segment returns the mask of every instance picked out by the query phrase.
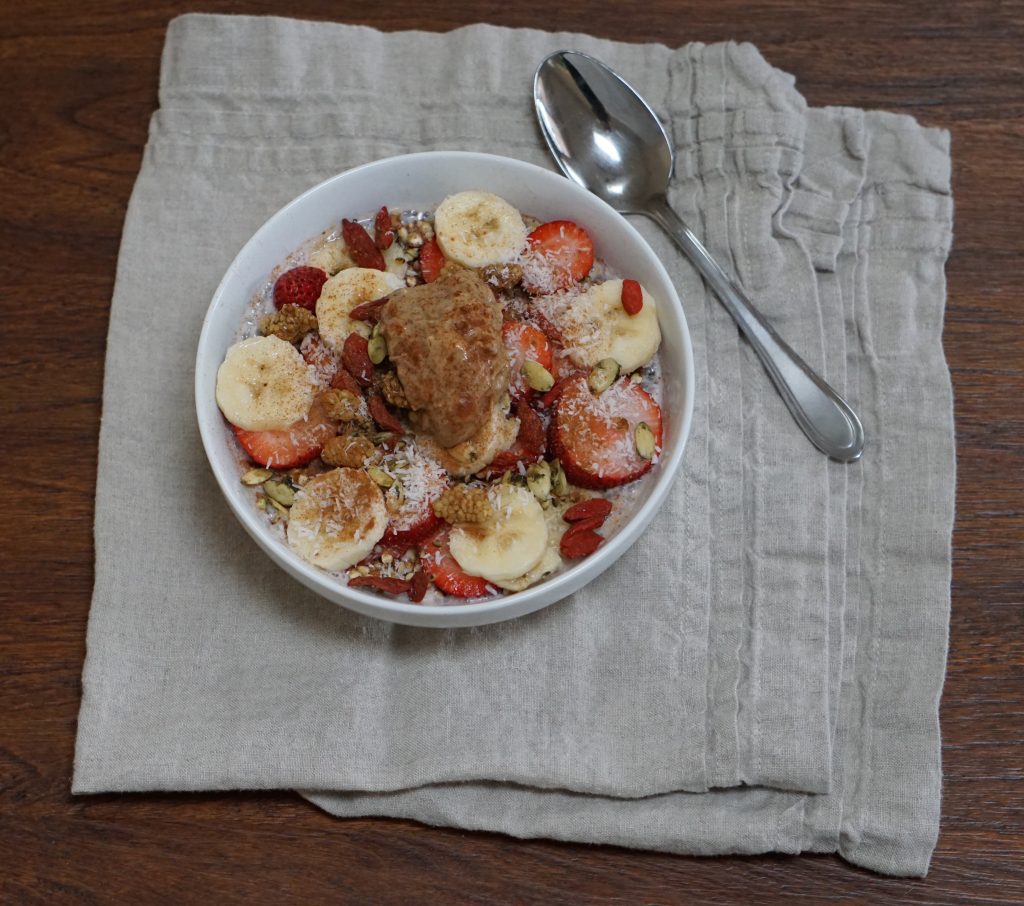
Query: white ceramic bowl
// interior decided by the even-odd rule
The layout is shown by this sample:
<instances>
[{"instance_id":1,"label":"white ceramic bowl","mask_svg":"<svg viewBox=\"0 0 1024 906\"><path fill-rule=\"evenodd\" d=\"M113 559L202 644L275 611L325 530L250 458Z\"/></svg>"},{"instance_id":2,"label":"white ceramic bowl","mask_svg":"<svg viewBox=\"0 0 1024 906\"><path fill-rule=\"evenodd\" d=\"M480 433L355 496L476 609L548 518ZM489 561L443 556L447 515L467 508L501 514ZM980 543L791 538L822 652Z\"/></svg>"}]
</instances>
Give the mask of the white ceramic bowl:
<instances>
[{"instance_id":1,"label":"white ceramic bowl","mask_svg":"<svg viewBox=\"0 0 1024 906\"><path fill-rule=\"evenodd\" d=\"M678 471L691 422L694 397L694 370L690 336L679 299L662 264L636 230L607 204L559 175L524 162L491 155L463 152L426 152L381 160L339 174L305 192L271 217L239 252L216 290L203 325L196 362L196 402L202 441L217 480L235 516L266 553L292 576L327 599L365 615L408 625L443 627L480 625L522 616L560 600L599 576L637 540L666 496ZM216 371L233 341L251 297L265 286L273 268L304 243L340 221L341 216L366 215L383 205L430 211L444 196L466 189L485 189L504 197L523 212L545 220L570 219L584 226L594 239L597 253L613 270L641 281L659 302L658 315L662 333L664 452L659 462L642 481L634 515L593 554L527 590L481 603L429 606L412 604L351 587L302 560L274 535L253 504L251 491L240 484L236 450L215 400Z\"/></svg>"}]
</instances>

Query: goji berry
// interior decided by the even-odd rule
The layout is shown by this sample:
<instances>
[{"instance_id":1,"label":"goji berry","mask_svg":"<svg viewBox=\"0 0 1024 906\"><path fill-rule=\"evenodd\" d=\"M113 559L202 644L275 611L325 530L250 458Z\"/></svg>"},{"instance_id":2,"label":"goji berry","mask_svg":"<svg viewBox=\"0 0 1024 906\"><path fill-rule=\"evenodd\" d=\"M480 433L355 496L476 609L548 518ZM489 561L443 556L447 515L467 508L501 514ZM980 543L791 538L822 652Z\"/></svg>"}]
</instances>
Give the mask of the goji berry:
<instances>
[{"instance_id":1,"label":"goji berry","mask_svg":"<svg viewBox=\"0 0 1024 906\"><path fill-rule=\"evenodd\" d=\"M395 595L409 592L413 586L409 581L391 577L384 577L372 576L358 576L348 580L348 586L353 587L366 587L389 594Z\"/></svg>"},{"instance_id":2,"label":"goji berry","mask_svg":"<svg viewBox=\"0 0 1024 906\"><path fill-rule=\"evenodd\" d=\"M606 517L602 516L596 516L587 518L571 523L565 534L569 534L595 530L603 525Z\"/></svg>"},{"instance_id":3,"label":"goji berry","mask_svg":"<svg viewBox=\"0 0 1024 906\"><path fill-rule=\"evenodd\" d=\"M383 430L399 434L405 433L405 428L401 421L391 412L382 398L376 395L370 395L368 402L368 406L370 414L379 427Z\"/></svg>"},{"instance_id":4,"label":"goji berry","mask_svg":"<svg viewBox=\"0 0 1024 906\"><path fill-rule=\"evenodd\" d=\"M343 219L341 223L343 237L353 261L359 266L384 271L386 267L382 254L364 227L357 222Z\"/></svg>"},{"instance_id":5,"label":"goji berry","mask_svg":"<svg viewBox=\"0 0 1024 906\"><path fill-rule=\"evenodd\" d=\"M567 559L577 559L585 557L594 552L605 541L602 536L591 530L576 532L567 532L560 541L560 554Z\"/></svg>"},{"instance_id":6,"label":"goji berry","mask_svg":"<svg viewBox=\"0 0 1024 906\"><path fill-rule=\"evenodd\" d=\"M411 602L416 603L422 602L430 585L430 578L424 570L420 568L414 574L411 581L411 588L408 594Z\"/></svg>"},{"instance_id":7,"label":"goji berry","mask_svg":"<svg viewBox=\"0 0 1024 906\"><path fill-rule=\"evenodd\" d=\"M642 310L643 304L643 291L641 285L635 280L627 279L623 281L621 295L621 305L628 315L633 316L637 314Z\"/></svg>"},{"instance_id":8,"label":"goji berry","mask_svg":"<svg viewBox=\"0 0 1024 906\"><path fill-rule=\"evenodd\" d=\"M563 519L568 522L575 522L599 516L603 521L611 511L613 507L612 502L605 498L599 497L594 497L575 504L567 509L563 515Z\"/></svg>"},{"instance_id":9,"label":"goji berry","mask_svg":"<svg viewBox=\"0 0 1024 906\"><path fill-rule=\"evenodd\" d=\"M352 319L357 320L363 320L373 322L379 320L381 307L388 301L389 296L384 296L379 298L362 303L356 306L350 311L348 316Z\"/></svg>"},{"instance_id":10,"label":"goji berry","mask_svg":"<svg viewBox=\"0 0 1024 906\"><path fill-rule=\"evenodd\" d=\"M367 339L356 332L351 332L344 342L342 353L342 362L344 367L356 380L361 386L368 387L372 384L373 365L369 357Z\"/></svg>"},{"instance_id":11,"label":"goji berry","mask_svg":"<svg viewBox=\"0 0 1024 906\"><path fill-rule=\"evenodd\" d=\"M395 232L392 227L390 215L386 206L383 206L377 214L375 220L374 243L379 250L384 250L388 248L393 244L395 237Z\"/></svg>"}]
</instances>

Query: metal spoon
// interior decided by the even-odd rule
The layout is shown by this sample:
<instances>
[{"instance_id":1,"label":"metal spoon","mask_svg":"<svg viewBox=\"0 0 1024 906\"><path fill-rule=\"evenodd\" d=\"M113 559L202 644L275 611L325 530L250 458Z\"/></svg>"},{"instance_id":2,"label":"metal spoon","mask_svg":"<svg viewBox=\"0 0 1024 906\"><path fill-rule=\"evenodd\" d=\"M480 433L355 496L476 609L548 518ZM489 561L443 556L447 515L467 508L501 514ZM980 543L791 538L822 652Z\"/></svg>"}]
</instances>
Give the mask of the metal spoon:
<instances>
[{"instance_id":1,"label":"metal spoon","mask_svg":"<svg viewBox=\"0 0 1024 906\"><path fill-rule=\"evenodd\" d=\"M849 405L776 334L747 298L741 287L721 268L668 203L666 193L674 165L673 149L657 116L633 88L604 64L580 52L559 51L546 58L539 66L534 79L534 100L540 125L551 152L564 174L623 213L645 214L659 224L681 248L725 306L758 355L798 424L816 447L837 461L852 462L862 455L864 440L862 424Z\"/></svg>"}]
</instances>

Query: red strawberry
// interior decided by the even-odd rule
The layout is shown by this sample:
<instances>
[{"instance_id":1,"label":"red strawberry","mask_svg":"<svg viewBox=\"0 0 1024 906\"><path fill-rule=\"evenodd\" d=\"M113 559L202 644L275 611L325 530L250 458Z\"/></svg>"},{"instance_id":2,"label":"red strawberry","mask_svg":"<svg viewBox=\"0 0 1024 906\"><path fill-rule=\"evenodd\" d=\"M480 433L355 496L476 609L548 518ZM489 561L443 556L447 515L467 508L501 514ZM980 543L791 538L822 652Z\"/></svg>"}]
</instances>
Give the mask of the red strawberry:
<instances>
[{"instance_id":1,"label":"red strawberry","mask_svg":"<svg viewBox=\"0 0 1024 906\"><path fill-rule=\"evenodd\" d=\"M628 315L633 316L637 314L642 310L643 304L643 291L641 285L635 280L627 279L623 281L621 293L621 303L623 308Z\"/></svg>"},{"instance_id":2,"label":"red strawberry","mask_svg":"<svg viewBox=\"0 0 1024 906\"><path fill-rule=\"evenodd\" d=\"M274 284L273 298L276 309L280 309L287 304L293 304L314 311L324 283L328 278L327 273L319 268L308 266L301 266L290 269L280 276Z\"/></svg>"},{"instance_id":3,"label":"red strawberry","mask_svg":"<svg viewBox=\"0 0 1024 906\"><path fill-rule=\"evenodd\" d=\"M532 391L526 383L522 369L525 361L534 361L550 371L552 364L552 349L547 337L540 329L527 323L515 321L505 321L502 326L502 339L508 354L510 369L510 394L514 400L534 395L537 391Z\"/></svg>"},{"instance_id":4,"label":"red strawberry","mask_svg":"<svg viewBox=\"0 0 1024 906\"><path fill-rule=\"evenodd\" d=\"M534 306L530 312L530 319L535 322L540 329L551 341L559 346L564 345L564 339L561 332L548 317Z\"/></svg>"},{"instance_id":5,"label":"red strawberry","mask_svg":"<svg viewBox=\"0 0 1024 906\"><path fill-rule=\"evenodd\" d=\"M364 227L357 222L343 219L341 223L343 237L350 255L358 266L384 271L386 267L382 254Z\"/></svg>"},{"instance_id":6,"label":"red strawberry","mask_svg":"<svg viewBox=\"0 0 1024 906\"><path fill-rule=\"evenodd\" d=\"M434 533L443 526L443 521L433 511L433 502L439 498L448 487L448 478L443 469L431 460L407 447L404 452L395 456L395 470L403 480L405 491L398 504L391 496L387 497L390 516L388 525L382 540L383 545L403 545L416 543ZM385 458L385 463L391 463L391 458Z\"/></svg>"},{"instance_id":7,"label":"red strawberry","mask_svg":"<svg viewBox=\"0 0 1024 906\"><path fill-rule=\"evenodd\" d=\"M578 375L567 382L556 405L550 433L552 451L560 460L568 480L577 486L596 489L608 488L628 483L640 477L651 469L653 462L640 456L636 450L634 433L640 422L645 422L654 435L656 453L661 449L662 421L660 408L651 396L628 377L621 379L596 398L589 389L585 375Z\"/></svg>"},{"instance_id":8,"label":"red strawberry","mask_svg":"<svg viewBox=\"0 0 1024 906\"><path fill-rule=\"evenodd\" d=\"M432 238L424 242L420 250L419 258L421 275L426 283L434 282L440 275L441 271L446 264L446 260L436 240Z\"/></svg>"},{"instance_id":9,"label":"red strawberry","mask_svg":"<svg viewBox=\"0 0 1024 906\"><path fill-rule=\"evenodd\" d=\"M368 387L372 384L373 366L368 353L368 339L353 331L345 339L342 352L342 362L345 368L356 380L362 387Z\"/></svg>"},{"instance_id":10,"label":"red strawberry","mask_svg":"<svg viewBox=\"0 0 1024 906\"><path fill-rule=\"evenodd\" d=\"M571 370L565 376L558 379L550 390L541 396L539 400L540 406L545 409L551 408L557 401L568 384L573 379L582 375L585 376L585 373L579 370Z\"/></svg>"},{"instance_id":11,"label":"red strawberry","mask_svg":"<svg viewBox=\"0 0 1024 906\"><path fill-rule=\"evenodd\" d=\"M576 522L593 518L599 517L604 521L610 513L613 507L612 502L606 498L594 497L575 504L567 509L563 515L563 519L568 522Z\"/></svg>"},{"instance_id":12,"label":"red strawberry","mask_svg":"<svg viewBox=\"0 0 1024 906\"><path fill-rule=\"evenodd\" d=\"M343 372L339 357L333 353L316 333L309 333L302 340L299 348L304 360L315 368L317 382L323 387L333 386L338 374Z\"/></svg>"},{"instance_id":13,"label":"red strawberry","mask_svg":"<svg viewBox=\"0 0 1024 906\"><path fill-rule=\"evenodd\" d=\"M262 466L277 469L286 469L304 465L317 457L326 441L336 434L336 425L327 417L318 400L314 400L311 410L307 417L282 430L248 431L235 426L231 426L241 445L250 459Z\"/></svg>"},{"instance_id":14,"label":"red strawberry","mask_svg":"<svg viewBox=\"0 0 1024 906\"><path fill-rule=\"evenodd\" d=\"M469 575L463 571L448 549L448 532L445 530L420 543L420 565L439 589L446 594L461 598L476 598L488 596L494 592L494 587L481 577Z\"/></svg>"},{"instance_id":15,"label":"red strawberry","mask_svg":"<svg viewBox=\"0 0 1024 906\"><path fill-rule=\"evenodd\" d=\"M393 577L369 576L357 576L349 579L347 583L349 587L365 587L388 594L396 595L410 592L412 586L409 581Z\"/></svg>"},{"instance_id":16,"label":"red strawberry","mask_svg":"<svg viewBox=\"0 0 1024 906\"><path fill-rule=\"evenodd\" d=\"M509 449L498 454L492 462L476 475L488 480L499 476L511 469L516 469L521 462L527 465L537 461L543 457L545 450L545 436L543 423L535 411L523 400L517 400L515 404L515 412L520 421L519 429L516 440Z\"/></svg>"},{"instance_id":17,"label":"red strawberry","mask_svg":"<svg viewBox=\"0 0 1024 906\"><path fill-rule=\"evenodd\" d=\"M527 237L528 250L524 264L523 286L533 295L548 294L567 289L584 278L593 266L595 258L593 241L586 230L571 221L559 220L540 225Z\"/></svg>"},{"instance_id":18,"label":"red strawberry","mask_svg":"<svg viewBox=\"0 0 1024 906\"><path fill-rule=\"evenodd\" d=\"M375 218L374 243L379 250L385 250L393 244L395 237L395 232L392 227L390 215L386 206L380 209Z\"/></svg>"},{"instance_id":19,"label":"red strawberry","mask_svg":"<svg viewBox=\"0 0 1024 906\"><path fill-rule=\"evenodd\" d=\"M569 531L564 534L560 542L560 554L567 559L577 559L585 557L594 552L605 540L602 536L591 530L576 532Z\"/></svg>"}]
</instances>

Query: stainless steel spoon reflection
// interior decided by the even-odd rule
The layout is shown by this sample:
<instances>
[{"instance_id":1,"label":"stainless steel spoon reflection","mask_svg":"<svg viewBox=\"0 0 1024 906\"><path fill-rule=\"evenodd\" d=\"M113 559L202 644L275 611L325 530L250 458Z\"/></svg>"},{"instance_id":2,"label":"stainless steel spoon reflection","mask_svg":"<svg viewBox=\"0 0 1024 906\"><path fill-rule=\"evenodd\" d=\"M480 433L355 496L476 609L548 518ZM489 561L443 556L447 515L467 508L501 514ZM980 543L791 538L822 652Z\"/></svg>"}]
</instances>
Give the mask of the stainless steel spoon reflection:
<instances>
[{"instance_id":1,"label":"stainless steel spoon reflection","mask_svg":"<svg viewBox=\"0 0 1024 906\"><path fill-rule=\"evenodd\" d=\"M667 190L675 162L672 147L658 117L635 90L604 63L579 52L559 51L546 58L539 66L534 81L535 106L541 129L555 159L564 174L623 213L644 214L659 224L683 250L724 305L759 356L773 382L800 427L817 448L840 462L855 462L863 453L864 437L862 423L848 404L777 335L763 317L757 312L738 283L723 270L667 202Z\"/></svg>"}]
</instances>

